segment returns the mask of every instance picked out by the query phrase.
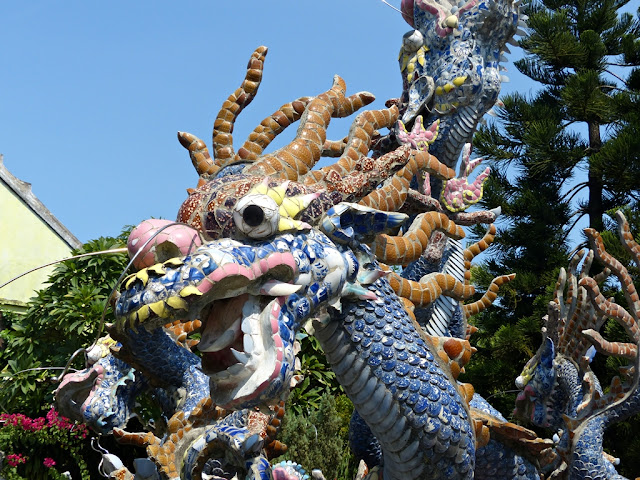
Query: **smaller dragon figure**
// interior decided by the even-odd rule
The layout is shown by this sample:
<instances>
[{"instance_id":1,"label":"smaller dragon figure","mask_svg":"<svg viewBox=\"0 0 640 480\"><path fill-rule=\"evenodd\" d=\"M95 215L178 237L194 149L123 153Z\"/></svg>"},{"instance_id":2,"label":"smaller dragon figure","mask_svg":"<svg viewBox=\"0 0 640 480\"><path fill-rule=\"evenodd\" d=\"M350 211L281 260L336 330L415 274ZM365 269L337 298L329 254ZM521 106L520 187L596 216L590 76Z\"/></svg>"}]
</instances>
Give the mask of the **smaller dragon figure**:
<instances>
[{"instance_id":1,"label":"smaller dragon figure","mask_svg":"<svg viewBox=\"0 0 640 480\"><path fill-rule=\"evenodd\" d=\"M557 433L557 446L553 452L547 452L546 478L593 479L623 479L615 469L616 460L604 452L602 445L604 433L607 427L640 411L640 395L637 347L640 342L640 301L628 269L605 250L604 243L599 233L592 229L585 229L591 245L589 252L581 251L572 259L568 271L561 270L555 290L554 299L549 306L542 344L534 357L529 361L515 383L521 391L516 401L516 415L538 426L554 429ZM628 365L621 368L622 378L614 377L606 393L589 365L597 353L628 361ZM621 243L636 265L640 265L640 247L631 234L628 223L622 213L618 211L617 216ZM619 283L627 303L626 308L601 294L600 287L612 274ZM618 322L629 337L629 342L607 341L599 331L608 318ZM590 271L594 257L606 268L601 273L592 275Z\"/></svg>"}]
</instances>

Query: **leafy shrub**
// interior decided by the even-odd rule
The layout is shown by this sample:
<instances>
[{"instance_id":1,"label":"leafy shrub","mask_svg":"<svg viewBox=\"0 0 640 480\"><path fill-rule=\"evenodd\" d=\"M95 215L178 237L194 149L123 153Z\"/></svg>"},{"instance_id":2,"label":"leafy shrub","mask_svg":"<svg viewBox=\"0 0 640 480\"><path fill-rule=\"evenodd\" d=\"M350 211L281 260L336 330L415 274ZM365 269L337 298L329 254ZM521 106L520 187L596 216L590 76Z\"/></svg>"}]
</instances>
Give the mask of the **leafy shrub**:
<instances>
[{"instance_id":1,"label":"leafy shrub","mask_svg":"<svg viewBox=\"0 0 640 480\"><path fill-rule=\"evenodd\" d=\"M46 370L45 367L64 367L75 351L90 344L94 341L100 327L100 320L108 298L117 279L126 266L128 258L125 253L84 257L66 261L58 265L49 279L50 286L37 292L24 316L3 314L6 327L0 334L5 346L0 352L0 407L6 412L22 412L31 416L43 415L52 401L55 384L48 381L54 376L60 374L59 370ZM79 254L107 250L124 246L126 234L116 238L101 238L88 242L73 254ZM80 355L73 367L85 368Z\"/></svg>"},{"instance_id":2,"label":"leafy shrub","mask_svg":"<svg viewBox=\"0 0 640 480\"><path fill-rule=\"evenodd\" d=\"M295 387L291 394L287 407L298 415L320 407L320 401L323 395L327 394L336 397L344 393L337 380L335 374L329 365L318 341L315 337L300 332L296 338L300 343L301 349L297 356L300 360L300 368L299 372L303 377L303 381Z\"/></svg>"},{"instance_id":3,"label":"leafy shrub","mask_svg":"<svg viewBox=\"0 0 640 480\"><path fill-rule=\"evenodd\" d=\"M26 479L30 480L61 479L65 478L61 472L68 471L73 473L73 478L90 479L87 463L84 458L87 445L84 441L87 437L87 428L82 424L76 424L61 416L52 408L45 416L33 419L21 414L0 414L0 449L6 456L0 471L0 477L10 480Z\"/></svg>"},{"instance_id":4,"label":"leafy shrub","mask_svg":"<svg viewBox=\"0 0 640 480\"><path fill-rule=\"evenodd\" d=\"M350 479L355 477L357 465L348 445L348 431L350 417L354 407L345 395L334 397L328 394L324 394L320 397L318 408L310 409L305 413L297 413L288 406L284 419L281 434L281 439L288 447L287 453L274 461L278 462L284 460L292 460L302 465L305 469L309 470L319 468L327 479Z\"/></svg>"}]
</instances>

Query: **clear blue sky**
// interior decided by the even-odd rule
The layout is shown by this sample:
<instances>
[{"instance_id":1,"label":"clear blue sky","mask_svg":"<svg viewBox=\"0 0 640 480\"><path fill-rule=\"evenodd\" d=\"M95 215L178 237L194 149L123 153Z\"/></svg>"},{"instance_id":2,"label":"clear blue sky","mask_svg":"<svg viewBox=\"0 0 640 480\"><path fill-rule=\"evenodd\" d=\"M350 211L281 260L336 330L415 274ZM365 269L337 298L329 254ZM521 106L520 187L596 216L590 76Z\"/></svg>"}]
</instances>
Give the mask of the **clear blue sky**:
<instances>
[{"instance_id":1,"label":"clear blue sky","mask_svg":"<svg viewBox=\"0 0 640 480\"><path fill-rule=\"evenodd\" d=\"M18 178L31 183L35 195L82 241L119 233L123 226L151 217L174 218L188 188L196 185L197 177L186 152L175 139L178 130L194 133L210 145L213 120L222 102L241 83L250 53L261 44L269 47L262 85L254 102L241 114L234 133L237 146L260 121L284 103L305 95L315 95L329 88L335 73L346 79L349 94L366 89L378 97L372 108L381 108L386 99L401 95L401 81L396 59L403 34L410 29L399 14L378 0L301 0L224 2L220 1L127 1L93 2L68 0L60 1L0 2L3 47L0 51L0 109L2 116L0 147L6 167ZM503 92L530 92L536 87L507 64L510 83L504 84ZM329 138L343 138L351 122L335 122L329 132ZM295 127L286 132L278 145L294 136Z\"/></svg>"}]
</instances>

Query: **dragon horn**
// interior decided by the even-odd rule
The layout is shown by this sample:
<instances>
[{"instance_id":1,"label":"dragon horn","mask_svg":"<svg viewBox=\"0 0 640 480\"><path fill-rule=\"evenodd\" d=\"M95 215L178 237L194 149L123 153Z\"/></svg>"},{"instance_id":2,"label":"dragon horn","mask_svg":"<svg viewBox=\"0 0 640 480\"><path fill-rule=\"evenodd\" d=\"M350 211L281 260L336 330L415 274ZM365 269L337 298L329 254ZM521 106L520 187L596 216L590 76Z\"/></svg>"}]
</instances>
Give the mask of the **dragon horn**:
<instances>
[{"instance_id":1,"label":"dragon horn","mask_svg":"<svg viewBox=\"0 0 640 480\"><path fill-rule=\"evenodd\" d=\"M240 87L233 92L223 104L215 120L212 134L213 140L214 155L221 168L234 161L235 157L233 146L233 139L232 135L234 123L239 114L254 98L258 90L261 81L265 57L268 49L264 46L260 46L253 53L248 63L246 76Z\"/></svg>"},{"instance_id":2,"label":"dragon horn","mask_svg":"<svg viewBox=\"0 0 640 480\"><path fill-rule=\"evenodd\" d=\"M178 132L178 139L182 146L188 150L192 162L197 172L201 177L205 175L213 175L221 168L211 158L206 145L201 139L189 133L183 132Z\"/></svg>"},{"instance_id":3,"label":"dragon horn","mask_svg":"<svg viewBox=\"0 0 640 480\"><path fill-rule=\"evenodd\" d=\"M320 158L326 137L326 130L334 110L334 97L338 97L337 102L343 101L346 87L344 81L339 76L335 76L332 88L311 101L301 119L301 124L296 137L290 144L275 152L265 156L248 167L244 172L255 175L265 175L294 180L310 171Z\"/></svg>"}]
</instances>

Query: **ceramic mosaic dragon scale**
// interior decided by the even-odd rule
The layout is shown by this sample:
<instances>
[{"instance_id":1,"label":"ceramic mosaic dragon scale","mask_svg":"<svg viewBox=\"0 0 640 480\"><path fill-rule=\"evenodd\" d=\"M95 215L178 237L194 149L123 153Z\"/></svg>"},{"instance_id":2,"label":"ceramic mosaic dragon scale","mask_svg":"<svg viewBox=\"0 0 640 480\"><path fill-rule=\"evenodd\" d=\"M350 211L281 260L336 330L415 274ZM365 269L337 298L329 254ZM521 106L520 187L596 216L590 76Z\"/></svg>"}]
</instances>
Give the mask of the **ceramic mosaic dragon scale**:
<instances>
[{"instance_id":1,"label":"ceramic mosaic dragon scale","mask_svg":"<svg viewBox=\"0 0 640 480\"><path fill-rule=\"evenodd\" d=\"M604 432L608 426L640 412L640 396L638 358L640 302L631 277L626 267L606 251L601 236L592 229L585 229L593 250L578 253L573 259L567 272L561 271L556 287L554 300L550 303L542 345L536 354L528 363L515 383L522 391L517 398L515 414L537 425L554 429L558 432L558 443L553 456L549 454L546 478L594 479L622 479L613 466L618 462L603 451L602 442ZM606 393L589 365L596 353L627 360L628 365L620 369L623 378L614 377ZM620 240L635 264L640 266L640 247L630 233L628 224L622 213L618 212ZM621 285L627 305L623 306L603 296L599 287L612 274ZM606 319L612 319L622 326L628 337L628 342L608 342L599 332ZM602 273L594 275L589 272L595 256L606 268Z\"/></svg>"}]
</instances>

